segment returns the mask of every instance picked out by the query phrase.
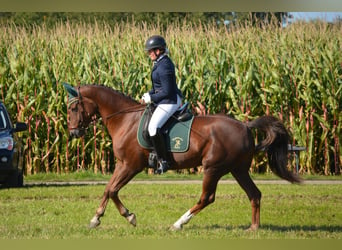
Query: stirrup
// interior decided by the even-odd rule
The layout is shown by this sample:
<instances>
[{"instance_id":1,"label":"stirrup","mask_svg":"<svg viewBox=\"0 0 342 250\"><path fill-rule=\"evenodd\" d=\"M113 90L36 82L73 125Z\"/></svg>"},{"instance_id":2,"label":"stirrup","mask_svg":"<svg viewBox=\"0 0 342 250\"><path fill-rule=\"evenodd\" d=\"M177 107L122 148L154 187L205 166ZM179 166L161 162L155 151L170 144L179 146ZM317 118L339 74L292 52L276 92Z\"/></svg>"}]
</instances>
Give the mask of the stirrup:
<instances>
[{"instance_id":1,"label":"stirrup","mask_svg":"<svg viewBox=\"0 0 342 250\"><path fill-rule=\"evenodd\" d=\"M148 163L149 167L156 169L158 165L157 156L156 152L153 151L149 153Z\"/></svg>"},{"instance_id":2,"label":"stirrup","mask_svg":"<svg viewBox=\"0 0 342 250\"><path fill-rule=\"evenodd\" d=\"M155 174L162 174L166 172L169 168L169 163L167 161L163 160L164 161L159 161L158 163L158 167L155 171Z\"/></svg>"}]
</instances>

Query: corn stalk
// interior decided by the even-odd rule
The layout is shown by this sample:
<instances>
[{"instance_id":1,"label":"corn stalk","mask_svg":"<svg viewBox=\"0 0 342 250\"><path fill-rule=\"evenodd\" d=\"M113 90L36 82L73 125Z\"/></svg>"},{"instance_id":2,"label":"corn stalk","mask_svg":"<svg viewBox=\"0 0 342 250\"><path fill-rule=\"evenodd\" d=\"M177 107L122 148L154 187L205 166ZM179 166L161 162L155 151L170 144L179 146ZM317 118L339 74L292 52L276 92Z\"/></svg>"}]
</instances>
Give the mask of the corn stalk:
<instances>
[{"instance_id":1,"label":"corn stalk","mask_svg":"<svg viewBox=\"0 0 342 250\"><path fill-rule=\"evenodd\" d=\"M300 169L301 173L339 174L341 165L342 83L341 24L331 25L323 22L311 23L295 23L285 28L280 28L276 25L257 27L247 24L238 24L229 28L217 27L213 24L190 25L185 22L169 26L165 32L161 32L158 24L152 26L136 23L118 23L114 26L110 26L105 23L96 23L92 25L82 23L74 24L70 23L58 24L52 28L37 26L30 29L2 23L0 41L0 97L9 109L13 119L27 122L30 126L28 132L24 133L26 156L26 174L33 174L39 172L55 172L59 173L88 170L106 172L113 170L114 160L110 138L104 128L99 124L91 127L84 139L69 140L67 128L67 94L60 83L69 82L75 86L88 83L99 83L116 89L137 99L151 87L150 76L151 64L144 50L144 42L149 35L160 33L165 36L169 46L170 54L175 63L178 83L187 101L196 106L198 102L204 104L208 113L216 113L223 112L240 120L245 121L267 114L277 116L285 123L292 135L294 144L307 147L307 152L301 154ZM264 163L253 167L257 171L265 171Z\"/></svg>"}]
</instances>

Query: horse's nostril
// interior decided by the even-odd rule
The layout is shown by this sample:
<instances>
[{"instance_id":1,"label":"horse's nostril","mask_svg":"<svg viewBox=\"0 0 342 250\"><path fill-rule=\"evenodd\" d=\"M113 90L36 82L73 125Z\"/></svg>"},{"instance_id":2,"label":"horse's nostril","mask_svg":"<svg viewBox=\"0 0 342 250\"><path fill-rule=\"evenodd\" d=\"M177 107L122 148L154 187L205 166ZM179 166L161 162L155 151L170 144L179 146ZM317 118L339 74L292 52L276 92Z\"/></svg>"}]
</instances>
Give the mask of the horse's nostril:
<instances>
[{"instance_id":1,"label":"horse's nostril","mask_svg":"<svg viewBox=\"0 0 342 250\"><path fill-rule=\"evenodd\" d=\"M70 137L72 138L76 137L74 129L73 131L72 129L69 133Z\"/></svg>"},{"instance_id":2,"label":"horse's nostril","mask_svg":"<svg viewBox=\"0 0 342 250\"><path fill-rule=\"evenodd\" d=\"M77 138L82 137L85 133L86 132L82 129L72 129L74 130L70 130L69 134L71 138Z\"/></svg>"}]
</instances>

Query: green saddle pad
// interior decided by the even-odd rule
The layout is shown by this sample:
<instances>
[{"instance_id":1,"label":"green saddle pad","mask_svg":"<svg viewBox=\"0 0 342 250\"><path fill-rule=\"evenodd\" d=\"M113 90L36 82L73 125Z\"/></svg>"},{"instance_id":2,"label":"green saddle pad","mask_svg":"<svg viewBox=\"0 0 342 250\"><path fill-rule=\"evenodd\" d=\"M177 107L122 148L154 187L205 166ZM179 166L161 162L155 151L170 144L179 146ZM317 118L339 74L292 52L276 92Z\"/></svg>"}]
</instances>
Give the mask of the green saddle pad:
<instances>
[{"instance_id":1,"label":"green saddle pad","mask_svg":"<svg viewBox=\"0 0 342 250\"><path fill-rule=\"evenodd\" d=\"M174 152L185 152L189 149L190 132L194 116L191 117L191 118L185 121L179 121L173 118L169 118L172 119L168 121L162 129L163 131L167 130L168 131L165 136L167 146L169 151ZM144 139L142 134L145 115L142 115L142 118L140 119L139 126L137 134L137 138L139 143L141 147L148 149L153 149L152 145Z\"/></svg>"}]
</instances>

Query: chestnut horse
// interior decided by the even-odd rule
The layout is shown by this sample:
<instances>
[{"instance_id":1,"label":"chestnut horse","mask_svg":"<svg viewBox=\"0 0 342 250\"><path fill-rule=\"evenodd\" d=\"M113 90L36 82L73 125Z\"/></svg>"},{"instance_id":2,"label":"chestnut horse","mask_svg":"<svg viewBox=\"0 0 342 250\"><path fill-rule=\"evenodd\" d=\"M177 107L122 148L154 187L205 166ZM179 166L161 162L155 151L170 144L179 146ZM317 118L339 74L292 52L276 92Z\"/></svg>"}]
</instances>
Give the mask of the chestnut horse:
<instances>
[{"instance_id":1,"label":"chestnut horse","mask_svg":"<svg viewBox=\"0 0 342 250\"><path fill-rule=\"evenodd\" d=\"M289 135L282 123L272 116L263 116L246 124L222 114L218 115L195 116L190 135L190 145L188 151L181 153L171 153L171 169L175 170L203 166L203 174L202 193L198 202L183 215L173 224L172 229L176 230L181 229L183 225L189 222L191 218L215 200L215 194L218 182L223 175L231 173L248 196L252 209L252 223L249 229L256 230L260 224L260 207L261 193L249 175L249 171L254 153L263 150L267 152L268 160L271 170L280 177L292 183L301 182L298 177L287 170L288 150ZM130 224L136 227L136 216L127 209L119 199L119 191L137 174L145 169L148 165L149 150L142 148L139 144L137 138L138 125L146 106L119 92L108 87L97 85L87 85L74 88L69 85L65 84L68 91L72 96L68 105L68 113L69 117L68 128L71 136L79 137L85 134L86 128L96 115L101 117L112 139L114 154L117 160L113 174L105 189L100 205L90 223L91 228L97 227L100 223L100 219L104 214L109 198L113 201L120 214L127 219ZM265 139L256 146L252 133L251 128L259 129L265 133Z\"/></svg>"}]
</instances>

